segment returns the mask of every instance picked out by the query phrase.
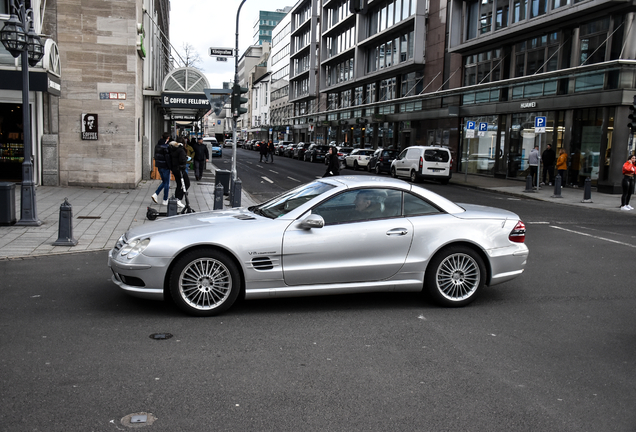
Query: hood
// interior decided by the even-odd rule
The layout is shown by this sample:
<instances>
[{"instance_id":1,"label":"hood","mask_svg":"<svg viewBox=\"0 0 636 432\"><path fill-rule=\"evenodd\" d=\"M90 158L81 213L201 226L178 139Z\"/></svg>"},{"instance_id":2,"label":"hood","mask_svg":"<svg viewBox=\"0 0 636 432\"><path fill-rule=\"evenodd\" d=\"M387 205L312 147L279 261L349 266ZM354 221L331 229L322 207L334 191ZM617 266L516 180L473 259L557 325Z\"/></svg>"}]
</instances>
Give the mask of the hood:
<instances>
[{"instance_id":1,"label":"hood","mask_svg":"<svg viewBox=\"0 0 636 432\"><path fill-rule=\"evenodd\" d=\"M245 208L235 208L237 209L218 210L167 217L163 217L153 221L147 221L142 225L131 228L126 234L127 239L138 237L152 236L157 234L206 226L213 224L221 227L225 225L247 223L265 219L264 217L256 215Z\"/></svg>"}]
</instances>

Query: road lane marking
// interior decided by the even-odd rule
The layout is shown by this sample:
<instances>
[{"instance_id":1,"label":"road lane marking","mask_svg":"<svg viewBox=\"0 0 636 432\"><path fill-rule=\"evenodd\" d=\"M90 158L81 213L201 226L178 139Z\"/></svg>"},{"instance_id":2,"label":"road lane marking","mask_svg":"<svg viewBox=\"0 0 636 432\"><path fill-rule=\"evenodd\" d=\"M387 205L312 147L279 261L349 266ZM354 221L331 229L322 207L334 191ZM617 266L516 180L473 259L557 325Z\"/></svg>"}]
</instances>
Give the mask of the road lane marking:
<instances>
[{"instance_id":1,"label":"road lane marking","mask_svg":"<svg viewBox=\"0 0 636 432\"><path fill-rule=\"evenodd\" d=\"M302 182L301 181L294 178L288 176L287 178L294 181L298 182Z\"/></svg>"},{"instance_id":2,"label":"road lane marking","mask_svg":"<svg viewBox=\"0 0 636 432\"><path fill-rule=\"evenodd\" d=\"M278 174L280 173L273 170L268 170L271 172L277 174Z\"/></svg>"},{"instance_id":3,"label":"road lane marking","mask_svg":"<svg viewBox=\"0 0 636 432\"><path fill-rule=\"evenodd\" d=\"M630 247L632 248L636 248L636 245L618 241L602 237L589 234L568 229L556 226L551 226L551 228L562 230L568 232L601 240Z\"/></svg>"},{"instance_id":4,"label":"road lane marking","mask_svg":"<svg viewBox=\"0 0 636 432\"><path fill-rule=\"evenodd\" d=\"M274 182L270 179L264 176L261 177L261 178L268 182L273 184Z\"/></svg>"}]
</instances>

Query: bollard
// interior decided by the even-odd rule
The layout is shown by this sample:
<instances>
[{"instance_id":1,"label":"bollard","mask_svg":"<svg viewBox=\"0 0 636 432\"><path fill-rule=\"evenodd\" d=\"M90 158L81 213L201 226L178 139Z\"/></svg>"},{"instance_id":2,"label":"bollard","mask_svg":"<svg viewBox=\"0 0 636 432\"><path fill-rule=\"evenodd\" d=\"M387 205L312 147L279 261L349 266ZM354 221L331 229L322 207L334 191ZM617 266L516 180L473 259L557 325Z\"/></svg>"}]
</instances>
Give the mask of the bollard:
<instances>
[{"instance_id":1,"label":"bollard","mask_svg":"<svg viewBox=\"0 0 636 432\"><path fill-rule=\"evenodd\" d=\"M169 198L167 208L166 216L174 216L178 214L177 199L174 195L173 196Z\"/></svg>"},{"instance_id":2,"label":"bollard","mask_svg":"<svg viewBox=\"0 0 636 432\"><path fill-rule=\"evenodd\" d=\"M591 178L589 177L585 179L584 190L584 196L582 201L580 202L585 203L592 203L591 196Z\"/></svg>"},{"instance_id":3,"label":"bollard","mask_svg":"<svg viewBox=\"0 0 636 432\"><path fill-rule=\"evenodd\" d=\"M231 192L232 192L230 201L231 207L240 207L241 205L242 182L241 181L237 179L237 180L233 182L233 186Z\"/></svg>"},{"instance_id":4,"label":"bollard","mask_svg":"<svg viewBox=\"0 0 636 432\"><path fill-rule=\"evenodd\" d=\"M59 222L58 239L52 244L55 246L74 246L78 244L78 241L73 238L72 229L72 207L67 198L65 198L64 203L62 203L60 207L59 218Z\"/></svg>"},{"instance_id":5,"label":"bollard","mask_svg":"<svg viewBox=\"0 0 636 432\"><path fill-rule=\"evenodd\" d=\"M531 175L528 175L526 179L526 189L522 192L534 192L533 187L533 180Z\"/></svg>"},{"instance_id":6,"label":"bollard","mask_svg":"<svg viewBox=\"0 0 636 432\"><path fill-rule=\"evenodd\" d=\"M550 196L553 198L563 198L561 195L561 176L557 174L555 180L554 195Z\"/></svg>"},{"instance_id":7,"label":"bollard","mask_svg":"<svg viewBox=\"0 0 636 432\"><path fill-rule=\"evenodd\" d=\"M219 183L215 186L214 193L214 203L213 210L216 210L223 209L224 190L224 186L220 183Z\"/></svg>"}]
</instances>

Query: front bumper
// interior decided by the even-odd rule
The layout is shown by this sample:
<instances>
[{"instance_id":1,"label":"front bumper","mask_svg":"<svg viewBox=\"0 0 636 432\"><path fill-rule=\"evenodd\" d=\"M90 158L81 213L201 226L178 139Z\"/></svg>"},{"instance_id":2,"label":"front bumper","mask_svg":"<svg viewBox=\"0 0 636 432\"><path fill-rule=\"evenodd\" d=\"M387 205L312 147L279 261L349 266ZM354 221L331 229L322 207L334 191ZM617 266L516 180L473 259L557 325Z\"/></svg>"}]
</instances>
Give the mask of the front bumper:
<instances>
[{"instance_id":1,"label":"front bumper","mask_svg":"<svg viewBox=\"0 0 636 432\"><path fill-rule=\"evenodd\" d=\"M112 281L128 294L137 297L156 300L164 300L164 287L166 278L166 274L170 261L168 258L162 258L146 257L142 255L136 257L134 264L126 261L120 260L114 256L112 249L108 256L108 265L111 269L113 273Z\"/></svg>"}]
</instances>

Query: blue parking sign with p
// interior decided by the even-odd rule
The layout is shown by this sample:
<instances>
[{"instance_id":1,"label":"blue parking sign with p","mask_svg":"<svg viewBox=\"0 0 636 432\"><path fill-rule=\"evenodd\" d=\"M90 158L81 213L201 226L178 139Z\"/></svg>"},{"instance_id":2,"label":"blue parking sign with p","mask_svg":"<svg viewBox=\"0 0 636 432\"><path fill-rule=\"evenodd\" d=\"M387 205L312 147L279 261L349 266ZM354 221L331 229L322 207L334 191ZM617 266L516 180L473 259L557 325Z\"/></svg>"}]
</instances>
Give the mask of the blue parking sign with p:
<instances>
[{"instance_id":1,"label":"blue parking sign with p","mask_svg":"<svg viewBox=\"0 0 636 432\"><path fill-rule=\"evenodd\" d=\"M467 130L474 130L476 125L476 122L472 121L467 121L466 126Z\"/></svg>"},{"instance_id":2,"label":"blue parking sign with p","mask_svg":"<svg viewBox=\"0 0 636 432\"><path fill-rule=\"evenodd\" d=\"M486 132L488 127L488 123L482 122L480 122L479 125L479 131L482 132Z\"/></svg>"},{"instance_id":3,"label":"blue parking sign with p","mask_svg":"<svg viewBox=\"0 0 636 432\"><path fill-rule=\"evenodd\" d=\"M546 125L546 117L535 117L535 127L538 128L544 128Z\"/></svg>"}]
</instances>

